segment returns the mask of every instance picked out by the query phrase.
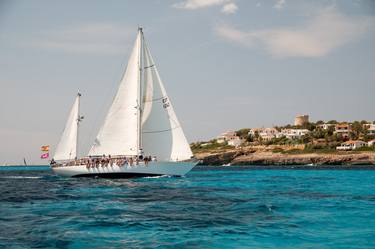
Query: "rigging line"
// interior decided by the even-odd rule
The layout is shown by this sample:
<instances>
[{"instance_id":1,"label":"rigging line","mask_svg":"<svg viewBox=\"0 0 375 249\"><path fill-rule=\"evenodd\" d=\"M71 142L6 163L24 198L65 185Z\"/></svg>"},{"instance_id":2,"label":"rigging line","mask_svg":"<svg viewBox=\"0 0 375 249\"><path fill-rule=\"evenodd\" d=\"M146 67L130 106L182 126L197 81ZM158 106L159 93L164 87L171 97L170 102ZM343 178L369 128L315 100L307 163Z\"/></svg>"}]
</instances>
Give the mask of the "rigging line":
<instances>
[{"instance_id":1,"label":"rigging line","mask_svg":"<svg viewBox=\"0 0 375 249\"><path fill-rule=\"evenodd\" d=\"M160 133L170 131L175 129L180 128L180 126L176 126L176 127L164 130L154 131L144 131L141 133L149 133L147 134L152 133Z\"/></svg>"},{"instance_id":2,"label":"rigging line","mask_svg":"<svg viewBox=\"0 0 375 249\"><path fill-rule=\"evenodd\" d=\"M155 64L152 65L144 67L144 69L146 69L151 68L155 66Z\"/></svg>"},{"instance_id":3,"label":"rigging line","mask_svg":"<svg viewBox=\"0 0 375 249\"><path fill-rule=\"evenodd\" d=\"M164 99L165 97L166 99L166 96L164 97L165 96L158 98L146 101L144 101L144 103L149 102L153 102Z\"/></svg>"}]
</instances>

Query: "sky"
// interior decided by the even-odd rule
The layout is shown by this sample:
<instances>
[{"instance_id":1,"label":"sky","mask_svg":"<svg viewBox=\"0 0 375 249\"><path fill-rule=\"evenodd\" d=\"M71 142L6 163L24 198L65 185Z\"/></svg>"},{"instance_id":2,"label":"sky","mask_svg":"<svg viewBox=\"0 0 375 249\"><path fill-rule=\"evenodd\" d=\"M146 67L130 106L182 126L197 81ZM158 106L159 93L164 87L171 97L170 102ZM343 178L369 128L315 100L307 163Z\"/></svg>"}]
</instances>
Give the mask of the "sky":
<instances>
[{"instance_id":1,"label":"sky","mask_svg":"<svg viewBox=\"0 0 375 249\"><path fill-rule=\"evenodd\" d=\"M36 164L48 163L39 159L41 145L50 145L52 154L62 132L70 109L78 89L82 94L81 109L85 119L81 126L79 154L85 155L93 142L116 91L123 72L139 26L144 27L144 34L157 65L162 79L189 142L210 139L225 131L249 127L266 127L293 123L294 116L298 114L309 114L312 121L336 119L340 121L363 120L375 120L375 2L370 0L168 0L111 1L0 0L0 164L21 163L24 157L28 162Z\"/></svg>"}]
</instances>

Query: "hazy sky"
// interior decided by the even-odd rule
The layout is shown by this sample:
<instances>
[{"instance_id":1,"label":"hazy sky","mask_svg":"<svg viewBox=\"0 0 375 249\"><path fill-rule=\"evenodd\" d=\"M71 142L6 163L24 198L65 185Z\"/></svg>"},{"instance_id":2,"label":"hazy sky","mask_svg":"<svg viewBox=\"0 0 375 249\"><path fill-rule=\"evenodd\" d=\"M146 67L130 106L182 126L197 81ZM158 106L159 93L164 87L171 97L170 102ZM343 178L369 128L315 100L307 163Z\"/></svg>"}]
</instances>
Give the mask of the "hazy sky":
<instances>
[{"instance_id":1,"label":"hazy sky","mask_svg":"<svg viewBox=\"0 0 375 249\"><path fill-rule=\"evenodd\" d=\"M312 120L327 119L348 120L375 120L375 1L355 0L203 0L83 1L23 0L7 1L1 0L0 8L0 163L20 163L23 157L34 163L40 163L40 145L50 144L53 150L61 135L68 113L78 89L82 92L82 112L85 116L81 131L81 154L85 154L92 143L116 90L125 67L139 24L144 27L145 36L158 67L165 86L189 141L201 140L211 138L223 131L247 127L271 126L292 123L296 114L309 114Z\"/></svg>"}]
</instances>

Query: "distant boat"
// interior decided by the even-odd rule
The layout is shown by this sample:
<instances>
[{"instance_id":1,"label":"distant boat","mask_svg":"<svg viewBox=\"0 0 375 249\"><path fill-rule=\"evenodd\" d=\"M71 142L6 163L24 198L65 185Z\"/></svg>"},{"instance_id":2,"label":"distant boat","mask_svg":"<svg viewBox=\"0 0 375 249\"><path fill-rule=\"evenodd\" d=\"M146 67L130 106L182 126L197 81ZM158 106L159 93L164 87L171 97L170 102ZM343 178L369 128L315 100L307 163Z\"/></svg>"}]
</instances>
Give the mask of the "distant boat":
<instances>
[{"instance_id":1,"label":"distant boat","mask_svg":"<svg viewBox=\"0 0 375 249\"><path fill-rule=\"evenodd\" d=\"M23 158L24 166L28 166L25 158Z\"/></svg>"},{"instance_id":2,"label":"distant boat","mask_svg":"<svg viewBox=\"0 0 375 249\"><path fill-rule=\"evenodd\" d=\"M127 68L121 81L119 88L96 139L89 152L87 157L77 160L78 130L81 119L80 112L80 100L81 94L77 95L61 138L55 152L52 168L55 173L62 176L87 176L108 177L112 178L167 175L182 176L189 172L198 162L194 157L165 89L156 66L144 38L142 28L139 28L135 44L129 59Z\"/></svg>"}]
</instances>

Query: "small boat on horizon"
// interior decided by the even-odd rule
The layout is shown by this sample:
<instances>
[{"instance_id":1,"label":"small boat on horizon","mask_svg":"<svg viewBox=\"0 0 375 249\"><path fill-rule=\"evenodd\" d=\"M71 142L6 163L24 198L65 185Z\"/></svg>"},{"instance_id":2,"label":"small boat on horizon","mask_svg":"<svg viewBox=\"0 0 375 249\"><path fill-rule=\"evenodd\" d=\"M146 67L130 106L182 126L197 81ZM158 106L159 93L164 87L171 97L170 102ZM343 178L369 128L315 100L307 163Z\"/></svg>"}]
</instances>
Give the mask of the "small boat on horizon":
<instances>
[{"instance_id":1,"label":"small boat on horizon","mask_svg":"<svg viewBox=\"0 0 375 249\"><path fill-rule=\"evenodd\" d=\"M51 168L57 175L73 177L93 177L120 178L167 175L176 176L182 176L189 172L198 162L194 157L162 82L158 71L145 40L142 28L139 28L135 44L129 59L128 64L115 97L98 134L87 156L77 160L78 135L79 125L83 118L80 114L80 93L78 93L71 110L66 125L51 162Z\"/></svg>"}]
</instances>

